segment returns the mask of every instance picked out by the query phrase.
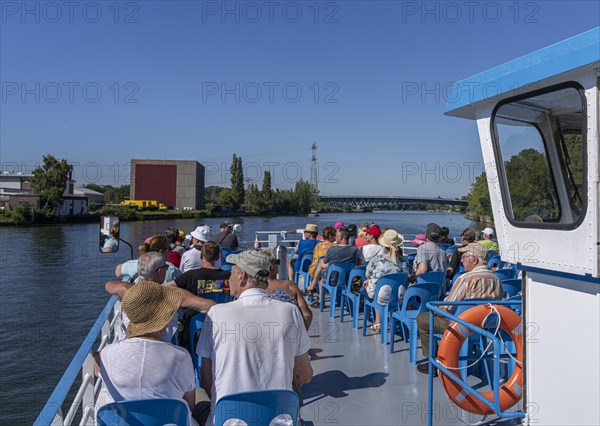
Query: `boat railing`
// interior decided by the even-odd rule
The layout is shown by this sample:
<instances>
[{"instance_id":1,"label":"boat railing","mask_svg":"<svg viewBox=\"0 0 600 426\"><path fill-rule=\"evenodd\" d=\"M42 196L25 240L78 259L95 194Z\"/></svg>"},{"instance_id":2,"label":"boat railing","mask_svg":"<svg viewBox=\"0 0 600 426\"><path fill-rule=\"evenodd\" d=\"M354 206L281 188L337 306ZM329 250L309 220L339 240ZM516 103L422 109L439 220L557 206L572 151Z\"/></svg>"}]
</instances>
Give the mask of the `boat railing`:
<instances>
[{"instance_id":1,"label":"boat railing","mask_svg":"<svg viewBox=\"0 0 600 426\"><path fill-rule=\"evenodd\" d=\"M429 346L431 349L429 357L430 368L429 375L428 398L428 425L432 426L433 418L433 377L433 368L437 368L451 380L458 384L465 390L483 403L492 410L499 417L503 419L514 419L526 417L525 411L504 411L500 409L500 359L505 358L504 343L501 338L490 332L462 319L455 315L451 314L447 311L439 308L441 306L476 306L485 303L481 301L469 301L467 300L458 302L430 302L426 304L428 310L430 315ZM442 364L438 362L434 344L434 334L433 330L434 322L434 313L460 324L477 334L485 337L490 341L493 349L493 353L491 357L493 361L493 372L492 376L493 400L491 401L484 397L481 393L459 377L456 376ZM510 307L521 303L521 301L493 301L493 305L502 305ZM486 305L491 302L485 302Z\"/></svg>"},{"instance_id":2,"label":"boat railing","mask_svg":"<svg viewBox=\"0 0 600 426\"><path fill-rule=\"evenodd\" d=\"M103 386L102 380L94 376L94 369L93 354L112 342L115 336L115 331L121 324L121 304L115 294L110 299L94 324L51 395L35 421L34 426L53 425L71 426L76 417L81 406L81 418L78 425L94 424L98 399ZM63 405L67 397L79 375L81 375L81 383L71 404L68 408L67 413L63 416ZM98 347L93 349L98 341Z\"/></svg>"}]
</instances>

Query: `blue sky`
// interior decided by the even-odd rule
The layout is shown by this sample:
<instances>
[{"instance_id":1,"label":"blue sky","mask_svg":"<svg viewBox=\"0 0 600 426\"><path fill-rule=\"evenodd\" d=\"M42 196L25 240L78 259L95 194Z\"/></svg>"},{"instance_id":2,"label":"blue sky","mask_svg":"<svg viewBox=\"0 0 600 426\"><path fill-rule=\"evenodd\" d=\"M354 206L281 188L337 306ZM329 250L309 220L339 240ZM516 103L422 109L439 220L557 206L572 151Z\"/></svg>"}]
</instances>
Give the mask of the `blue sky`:
<instances>
[{"instance_id":1,"label":"blue sky","mask_svg":"<svg viewBox=\"0 0 600 426\"><path fill-rule=\"evenodd\" d=\"M197 160L207 166L207 184L229 185L228 167L233 153L243 156L247 178L261 178L263 170L271 170L275 187L291 187L298 177L310 178L311 143L318 144L319 186L322 194L460 196L467 193L473 178L483 167L475 123L442 115L451 83L600 25L600 2L590 1L487 2L301 1L218 2L188 1L77 2L69 7L62 2L1 2L0 75L2 86L0 105L0 159L2 170L31 171L46 152L74 163L77 183L128 184L130 158Z\"/></svg>"}]
</instances>

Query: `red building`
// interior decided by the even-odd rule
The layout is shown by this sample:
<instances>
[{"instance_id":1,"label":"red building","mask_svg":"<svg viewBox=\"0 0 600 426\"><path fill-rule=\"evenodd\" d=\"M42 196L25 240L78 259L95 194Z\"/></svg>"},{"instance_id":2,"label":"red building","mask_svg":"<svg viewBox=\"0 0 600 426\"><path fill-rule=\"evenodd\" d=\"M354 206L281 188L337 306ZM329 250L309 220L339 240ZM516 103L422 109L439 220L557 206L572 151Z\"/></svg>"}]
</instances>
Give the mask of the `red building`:
<instances>
[{"instance_id":1,"label":"red building","mask_svg":"<svg viewBox=\"0 0 600 426\"><path fill-rule=\"evenodd\" d=\"M130 198L137 200L155 200L167 206L179 209L189 208L204 209L204 192L205 172L204 167L196 161L182 160L140 160L132 159L131 164L131 175Z\"/></svg>"}]
</instances>

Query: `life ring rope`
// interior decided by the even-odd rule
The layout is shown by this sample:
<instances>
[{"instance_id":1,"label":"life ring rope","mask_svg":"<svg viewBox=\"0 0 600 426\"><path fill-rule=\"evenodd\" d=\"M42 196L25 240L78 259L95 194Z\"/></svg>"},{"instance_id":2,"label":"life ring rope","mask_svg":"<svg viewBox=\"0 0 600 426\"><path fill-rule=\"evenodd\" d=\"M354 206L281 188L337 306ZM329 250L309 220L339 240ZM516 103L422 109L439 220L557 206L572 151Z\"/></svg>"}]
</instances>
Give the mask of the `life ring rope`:
<instances>
[{"instance_id":1,"label":"life ring rope","mask_svg":"<svg viewBox=\"0 0 600 426\"><path fill-rule=\"evenodd\" d=\"M458 316L459 319L475 327L479 324L483 329L486 321L492 313L498 315L498 322L494 334L487 347L476 361L467 367L459 367L461 345L474 333L472 329L455 321L451 323L444 333L437 352L437 362L446 370L453 370L447 373L440 372L440 380L448 395L455 404L464 410L475 414L486 415L499 411L504 411L513 406L522 398L523 368L522 360L523 348L522 338L523 334L522 318L509 308L489 303L470 308ZM517 355L515 368L510 378L501 385L497 383L499 387L499 400L495 402L495 391L477 392L477 396L473 395L464 389L458 381L462 381L458 371L476 364L486 355L491 345L497 338L502 341L504 348L502 352L508 352L506 344L499 333L500 329L510 335L515 345ZM484 399L490 402L493 406L483 402ZM511 359L516 359L510 353Z\"/></svg>"},{"instance_id":2,"label":"life ring rope","mask_svg":"<svg viewBox=\"0 0 600 426\"><path fill-rule=\"evenodd\" d=\"M499 319L495 330L493 334L494 336L499 338L502 343L504 351L511 359L522 366L522 362L517 360L509 351L504 340L499 332L502 318L495 306L494 307L491 303L486 305L490 308L490 311L482 321L479 326L480 328L485 329L485 324L489 316L494 313L498 316ZM493 343L491 339L486 347L482 352L481 356L471 364L463 367L451 367L444 364L443 361L437 361L448 370L460 370L467 369L474 366L481 361L486 354ZM457 332L464 336L467 340L473 332L471 329L461 324L457 323L456 326ZM513 335L520 335L522 332L522 323L513 331Z\"/></svg>"}]
</instances>

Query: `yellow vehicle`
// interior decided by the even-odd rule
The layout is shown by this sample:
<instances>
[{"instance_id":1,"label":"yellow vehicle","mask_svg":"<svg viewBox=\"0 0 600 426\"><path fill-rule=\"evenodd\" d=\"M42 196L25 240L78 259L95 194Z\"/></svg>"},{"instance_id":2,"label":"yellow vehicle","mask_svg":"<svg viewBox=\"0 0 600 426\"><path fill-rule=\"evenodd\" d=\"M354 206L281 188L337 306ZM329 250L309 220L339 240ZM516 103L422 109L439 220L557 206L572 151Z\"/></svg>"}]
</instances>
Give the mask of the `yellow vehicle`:
<instances>
[{"instance_id":1,"label":"yellow vehicle","mask_svg":"<svg viewBox=\"0 0 600 426\"><path fill-rule=\"evenodd\" d=\"M151 209L152 210L167 210L167 206L155 200L124 200L119 204L132 207L136 207L139 210Z\"/></svg>"}]
</instances>

